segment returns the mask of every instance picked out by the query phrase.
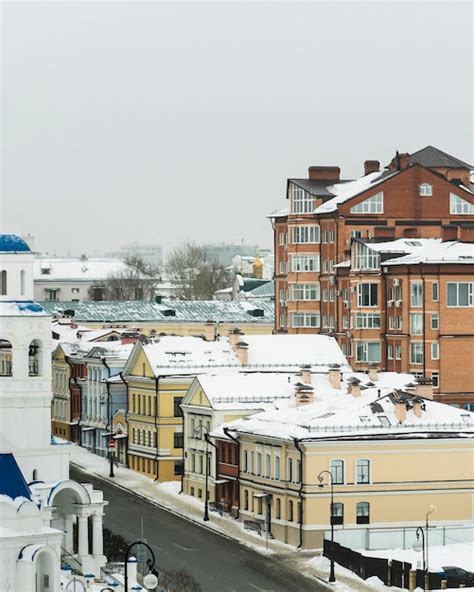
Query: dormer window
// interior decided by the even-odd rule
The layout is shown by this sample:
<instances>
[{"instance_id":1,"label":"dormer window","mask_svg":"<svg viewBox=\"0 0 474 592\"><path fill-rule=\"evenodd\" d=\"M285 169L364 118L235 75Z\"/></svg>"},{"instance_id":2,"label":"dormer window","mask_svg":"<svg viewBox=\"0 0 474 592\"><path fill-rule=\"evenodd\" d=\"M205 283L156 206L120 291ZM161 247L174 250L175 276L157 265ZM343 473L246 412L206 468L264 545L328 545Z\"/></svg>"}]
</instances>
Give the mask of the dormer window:
<instances>
[{"instance_id":1,"label":"dormer window","mask_svg":"<svg viewBox=\"0 0 474 592\"><path fill-rule=\"evenodd\" d=\"M422 196L432 196L432 185L431 185L427 183L424 183L419 186L419 195Z\"/></svg>"},{"instance_id":2,"label":"dormer window","mask_svg":"<svg viewBox=\"0 0 474 592\"><path fill-rule=\"evenodd\" d=\"M315 201L313 196L300 187L294 184L291 184L290 189L291 211L293 213L298 214L313 213L315 206Z\"/></svg>"}]
</instances>

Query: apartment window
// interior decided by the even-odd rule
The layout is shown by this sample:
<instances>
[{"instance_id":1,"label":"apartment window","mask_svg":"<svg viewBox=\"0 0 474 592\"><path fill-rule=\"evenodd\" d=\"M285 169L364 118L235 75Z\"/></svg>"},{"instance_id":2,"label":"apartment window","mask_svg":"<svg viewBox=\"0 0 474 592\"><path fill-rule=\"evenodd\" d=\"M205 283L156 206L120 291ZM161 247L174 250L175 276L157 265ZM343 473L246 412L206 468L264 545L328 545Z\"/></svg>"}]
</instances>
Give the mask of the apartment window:
<instances>
[{"instance_id":1,"label":"apartment window","mask_svg":"<svg viewBox=\"0 0 474 592\"><path fill-rule=\"evenodd\" d=\"M393 359L393 345L389 344L388 343L387 350L387 358L389 359Z\"/></svg>"},{"instance_id":2,"label":"apartment window","mask_svg":"<svg viewBox=\"0 0 474 592\"><path fill-rule=\"evenodd\" d=\"M315 255L295 255L291 257L292 271L294 272L319 272L319 256Z\"/></svg>"},{"instance_id":3,"label":"apartment window","mask_svg":"<svg viewBox=\"0 0 474 592\"><path fill-rule=\"evenodd\" d=\"M247 472L248 470L248 454L247 450L244 450L243 453L243 458L242 462L243 468L243 472Z\"/></svg>"},{"instance_id":4,"label":"apartment window","mask_svg":"<svg viewBox=\"0 0 474 592\"><path fill-rule=\"evenodd\" d=\"M320 297L320 286L318 282L313 284L294 284L292 287L292 300L297 301L303 301L308 300L315 301L319 301Z\"/></svg>"},{"instance_id":5,"label":"apartment window","mask_svg":"<svg viewBox=\"0 0 474 592\"><path fill-rule=\"evenodd\" d=\"M437 371L435 371L431 373L431 376L432 384L434 388L438 388L439 386L439 372Z\"/></svg>"},{"instance_id":6,"label":"apartment window","mask_svg":"<svg viewBox=\"0 0 474 592\"><path fill-rule=\"evenodd\" d=\"M351 208L350 211L352 213L376 214L383 213L383 192L380 192L372 197L367 199L356 205Z\"/></svg>"},{"instance_id":7,"label":"apartment window","mask_svg":"<svg viewBox=\"0 0 474 592\"><path fill-rule=\"evenodd\" d=\"M431 356L432 360L439 360L439 343L436 342L431 344Z\"/></svg>"},{"instance_id":8,"label":"apartment window","mask_svg":"<svg viewBox=\"0 0 474 592\"><path fill-rule=\"evenodd\" d=\"M285 245L285 234L284 232L280 232L279 235L279 245L281 246Z\"/></svg>"},{"instance_id":9,"label":"apartment window","mask_svg":"<svg viewBox=\"0 0 474 592\"><path fill-rule=\"evenodd\" d=\"M348 317L347 315L343 315L342 318L342 325L343 329L348 329L348 325L349 325L348 321Z\"/></svg>"},{"instance_id":10,"label":"apartment window","mask_svg":"<svg viewBox=\"0 0 474 592\"><path fill-rule=\"evenodd\" d=\"M427 183L424 183L419 186L419 195L422 196L432 196L432 185L431 185Z\"/></svg>"},{"instance_id":11,"label":"apartment window","mask_svg":"<svg viewBox=\"0 0 474 592\"><path fill-rule=\"evenodd\" d=\"M356 462L356 480L357 484L365 484L370 482L370 461L366 459L358 459Z\"/></svg>"},{"instance_id":12,"label":"apartment window","mask_svg":"<svg viewBox=\"0 0 474 592\"><path fill-rule=\"evenodd\" d=\"M175 397L173 402L174 408L174 417L182 417L182 413L180 405L181 405L183 398L181 397Z\"/></svg>"},{"instance_id":13,"label":"apartment window","mask_svg":"<svg viewBox=\"0 0 474 592\"><path fill-rule=\"evenodd\" d=\"M291 209L292 213L312 213L314 209L314 197L296 185L292 184L290 188Z\"/></svg>"},{"instance_id":14,"label":"apartment window","mask_svg":"<svg viewBox=\"0 0 474 592\"><path fill-rule=\"evenodd\" d=\"M330 302L334 302L335 300L335 292L333 288L330 288L329 293L329 300Z\"/></svg>"},{"instance_id":15,"label":"apartment window","mask_svg":"<svg viewBox=\"0 0 474 592\"><path fill-rule=\"evenodd\" d=\"M359 230L351 230L350 233L351 238L360 238L362 236L362 232Z\"/></svg>"},{"instance_id":16,"label":"apartment window","mask_svg":"<svg viewBox=\"0 0 474 592\"><path fill-rule=\"evenodd\" d=\"M296 244L305 244L309 243L312 244L320 242L320 227L316 225L314 226L296 226L292 227L292 242Z\"/></svg>"},{"instance_id":17,"label":"apartment window","mask_svg":"<svg viewBox=\"0 0 474 592\"><path fill-rule=\"evenodd\" d=\"M262 471L262 454L258 452L257 451L256 458L256 475L259 476L261 475Z\"/></svg>"},{"instance_id":18,"label":"apartment window","mask_svg":"<svg viewBox=\"0 0 474 592\"><path fill-rule=\"evenodd\" d=\"M474 307L474 282L447 282L447 307Z\"/></svg>"},{"instance_id":19,"label":"apartment window","mask_svg":"<svg viewBox=\"0 0 474 592\"><path fill-rule=\"evenodd\" d=\"M356 328L362 329L369 329L380 328L381 324L381 318L380 314L372 313L358 313L356 316Z\"/></svg>"},{"instance_id":20,"label":"apartment window","mask_svg":"<svg viewBox=\"0 0 474 592\"><path fill-rule=\"evenodd\" d=\"M421 342L415 342L410 344L410 363L413 364L422 364L423 362L423 343Z\"/></svg>"},{"instance_id":21,"label":"apartment window","mask_svg":"<svg viewBox=\"0 0 474 592\"><path fill-rule=\"evenodd\" d=\"M344 461L338 459L330 462L330 472L332 475L334 485L335 484L344 484Z\"/></svg>"},{"instance_id":22,"label":"apartment window","mask_svg":"<svg viewBox=\"0 0 474 592\"><path fill-rule=\"evenodd\" d=\"M279 263L279 273L280 275L284 275L285 273L285 262L284 260L280 260Z\"/></svg>"},{"instance_id":23,"label":"apartment window","mask_svg":"<svg viewBox=\"0 0 474 592\"><path fill-rule=\"evenodd\" d=\"M432 301L435 302L439 301L439 282L432 282Z\"/></svg>"},{"instance_id":24,"label":"apartment window","mask_svg":"<svg viewBox=\"0 0 474 592\"><path fill-rule=\"evenodd\" d=\"M434 330L438 330L439 328L439 314L437 313L432 313L431 316L431 329Z\"/></svg>"},{"instance_id":25,"label":"apartment window","mask_svg":"<svg viewBox=\"0 0 474 592\"><path fill-rule=\"evenodd\" d=\"M378 302L378 285L374 283L363 283L357 285L358 293L358 307L370 307L377 306Z\"/></svg>"},{"instance_id":26,"label":"apartment window","mask_svg":"<svg viewBox=\"0 0 474 592\"><path fill-rule=\"evenodd\" d=\"M275 518L277 519L281 519L281 500L280 498L276 498L275 503Z\"/></svg>"},{"instance_id":27,"label":"apartment window","mask_svg":"<svg viewBox=\"0 0 474 592\"><path fill-rule=\"evenodd\" d=\"M322 292L322 300L323 302L327 302L328 300L328 292L327 288L324 288Z\"/></svg>"},{"instance_id":28,"label":"apartment window","mask_svg":"<svg viewBox=\"0 0 474 592\"><path fill-rule=\"evenodd\" d=\"M280 478L280 458L281 457L277 456L275 458L275 479L279 480Z\"/></svg>"},{"instance_id":29,"label":"apartment window","mask_svg":"<svg viewBox=\"0 0 474 592\"><path fill-rule=\"evenodd\" d=\"M331 523L334 525L342 525L344 521L344 505L341 503L334 503L332 504L332 508Z\"/></svg>"},{"instance_id":30,"label":"apartment window","mask_svg":"<svg viewBox=\"0 0 474 592\"><path fill-rule=\"evenodd\" d=\"M252 474L254 474L254 452L252 451L250 455L250 468L249 472Z\"/></svg>"},{"instance_id":31,"label":"apartment window","mask_svg":"<svg viewBox=\"0 0 474 592\"><path fill-rule=\"evenodd\" d=\"M388 319L388 325L390 330L394 330L395 328L395 317L393 316L389 316Z\"/></svg>"},{"instance_id":32,"label":"apartment window","mask_svg":"<svg viewBox=\"0 0 474 592\"><path fill-rule=\"evenodd\" d=\"M176 432L178 433L174 433L174 448L183 448L183 433L181 432Z\"/></svg>"},{"instance_id":33,"label":"apartment window","mask_svg":"<svg viewBox=\"0 0 474 592\"><path fill-rule=\"evenodd\" d=\"M281 314L279 318L280 318L280 327L286 327L287 323L286 315L285 314Z\"/></svg>"},{"instance_id":34,"label":"apartment window","mask_svg":"<svg viewBox=\"0 0 474 592\"><path fill-rule=\"evenodd\" d=\"M288 459L287 464L287 480L288 482L292 482L293 480L293 463L292 459Z\"/></svg>"},{"instance_id":35,"label":"apartment window","mask_svg":"<svg viewBox=\"0 0 474 592\"><path fill-rule=\"evenodd\" d=\"M381 346L380 342L375 342L361 341L356 343L356 358L358 362L381 362Z\"/></svg>"},{"instance_id":36,"label":"apartment window","mask_svg":"<svg viewBox=\"0 0 474 592\"><path fill-rule=\"evenodd\" d=\"M248 510L249 508L249 494L248 490L245 489L244 492L244 510Z\"/></svg>"},{"instance_id":37,"label":"apartment window","mask_svg":"<svg viewBox=\"0 0 474 592\"><path fill-rule=\"evenodd\" d=\"M450 193L450 214L474 214L474 204L472 204L466 200L461 198L453 193Z\"/></svg>"},{"instance_id":38,"label":"apartment window","mask_svg":"<svg viewBox=\"0 0 474 592\"><path fill-rule=\"evenodd\" d=\"M288 514L288 520L289 522L293 522L294 518L294 504L290 499L288 509L289 509Z\"/></svg>"},{"instance_id":39,"label":"apartment window","mask_svg":"<svg viewBox=\"0 0 474 592\"><path fill-rule=\"evenodd\" d=\"M371 249L366 245L362 243L356 242L353 254L353 265L354 269L363 270L367 269L371 269L376 270L380 268L380 257L379 253Z\"/></svg>"},{"instance_id":40,"label":"apartment window","mask_svg":"<svg viewBox=\"0 0 474 592\"><path fill-rule=\"evenodd\" d=\"M292 313L291 318L291 326L294 328L320 327L320 312L309 312L307 313Z\"/></svg>"},{"instance_id":41,"label":"apartment window","mask_svg":"<svg viewBox=\"0 0 474 592\"><path fill-rule=\"evenodd\" d=\"M370 508L369 503L365 502L358 502L356 506L356 520L357 524L368 524L370 521Z\"/></svg>"},{"instance_id":42,"label":"apartment window","mask_svg":"<svg viewBox=\"0 0 474 592\"><path fill-rule=\"evenodd\" d=\"M80 289L78 288L72 288L71 291L73 294L78 294L80 291Z\"/></svg>"},{"instance_id":43,"label":"apartment window","mask_svg":"<svg viewBox=\"0 0 474 592\"><path fill-rule=\"evenodd\" d=\"M415 335L422 335L423 331L423 317L422 313L411 313L410 316L410 334Z\"/></svg>"},{"instance_id":44,"label":"apartment window","mask_svg":"<svg viewBox=\"0 0 474 592\"><path fill-rule=\"evenodd\" d=\"M401 316L397 316L395 320L396 320L396 329L398 330L402 330L403 326L403 317Z\"/></svg>"},{"instance_id":45,"label":"apartment window","mask_svg":"<svg viewBox=\"0 0 474 592\"><path fill-rule=\"evenodd\" d=\"M178 476L179 475L183 475L184 473L184 465L182 461L175 461L174 464L174 475Z\"/></svg>"},{"instance_id":46,"label":"apartment window","mask_svg":"<svg viewBox=\"0 0 474 592\"><path fill-rule=\"evenodd\" d=\"M411 307L422 307L423 291L423 286L421 281L412 281L410 285L411 293Z\"/></svg>"},{"instance_id":47,"label":"apartment window","mask_svg":"<svg viewBox=\"0 0 474 592\"><path fill-rule=\"evenodd\" d=\"M301 483L302 481L302 467L301 462L299 459L296 463L296 483Z\"/></svg>"},{"instance_id":48,"label":"apartment window","mask_svg":"<svg viewBox=\"0 0 474 592\"><path fill-rule=\"evenodd\" d=\"M270 454L266 454L266 469L265 476L268 478L272 477L271 476L271 458Z\"/></svg>"},{"instance_id":49,"label":"apartment window","mask_svg":"<svg viewBox=\"0 0 474 592\"><path fill-rule=\"evenodd\" d=\"M401 360L402 354L402 349L401 345L396 345L395 348L395 357L397 360Z\"/></svg>"}]
</instances>

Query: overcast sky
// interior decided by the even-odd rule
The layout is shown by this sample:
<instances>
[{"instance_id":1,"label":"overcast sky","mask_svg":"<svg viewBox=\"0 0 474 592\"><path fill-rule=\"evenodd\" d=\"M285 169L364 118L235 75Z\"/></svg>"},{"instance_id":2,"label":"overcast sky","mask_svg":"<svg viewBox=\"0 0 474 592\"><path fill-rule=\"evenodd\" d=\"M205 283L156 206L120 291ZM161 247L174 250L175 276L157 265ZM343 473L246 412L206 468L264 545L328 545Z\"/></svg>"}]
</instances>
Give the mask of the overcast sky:
<instances>
[{"instance_id":1,"label":"overcast sky","mask_svg":"<svg viewBox=\"0 0 474 592\"><path fill-rule=\"evenodd\" d=\"M413 152L429 143L472 163L472 2L422 2L205 3L109 2L2 2L2 203L0 215L4 230L35 235L37 248L58 254L109 251L131 240L160 243L167 247L187 239L202 242L241 242L271 246L271 227L266 215L285 206L285 178L306 175L308 165L340 165L344 177L359 176L365 159L378 159L386 165L396 150Z\"/></svg>"}]
</instances>

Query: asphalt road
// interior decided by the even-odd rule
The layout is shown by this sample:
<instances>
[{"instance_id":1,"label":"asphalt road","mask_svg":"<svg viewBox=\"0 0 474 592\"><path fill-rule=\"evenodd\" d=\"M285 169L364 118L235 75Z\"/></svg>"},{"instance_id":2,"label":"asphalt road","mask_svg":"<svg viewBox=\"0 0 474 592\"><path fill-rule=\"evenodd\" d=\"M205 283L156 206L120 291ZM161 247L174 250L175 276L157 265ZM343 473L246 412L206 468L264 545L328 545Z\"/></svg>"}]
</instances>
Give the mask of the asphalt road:
<instances>
[{"instance_id":1,"label":"asphalt road","mask_svg":"<svg viewBox=\"0 0 474 592\"><path fill-rule=\"evenodd\" d=\"M155 553L157 565L160 571L168 572L175 570L184 569L198 581L204 592L316 592L326 590L316 581L305 577L292 568L291 556L264 556L247 547L158 507L144 499L71 466L71 478L81 482L92 482L94 486L104 492L104 498L110 503L106 508L104 525L112 531L123 536L126 540L131 542L140 538L142 519L144 527L144 537Z\"/></svg>"}]
</instances>

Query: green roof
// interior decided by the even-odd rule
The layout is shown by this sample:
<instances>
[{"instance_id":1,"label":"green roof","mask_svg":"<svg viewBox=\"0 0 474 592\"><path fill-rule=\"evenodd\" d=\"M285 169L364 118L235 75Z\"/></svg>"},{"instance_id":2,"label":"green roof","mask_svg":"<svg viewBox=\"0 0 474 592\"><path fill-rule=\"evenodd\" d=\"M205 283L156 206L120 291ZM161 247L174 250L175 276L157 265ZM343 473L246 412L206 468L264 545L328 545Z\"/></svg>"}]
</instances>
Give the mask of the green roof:
<instances>
[{"instance_id":1,"label":"green roof","mask_svg":"<svg viewBox=\"0 0 474 592\"><path fill-rule=\"evenodd\" d=\"M274 299L275 295L275 287L274 282L271 280L247 292L247 298L251 299L254 298L265 298Z\"/></svg>"},{"instance_id":2,"label":"green roof","mask_svg":"<svg viewBox=\"0 0 474 592\"><path fill-rule=\"evenodd\" d=\"M266 284L272 281L267 279L247 278L243 278L243 285L240 286L240 291L247 292Z\"/></svg>"},{"instance_id":3,"label":"green roof","mask_svg":"<svg viewBox=\"0 0 474 592\"><path fill-rule=\"evenodd\" d=\"M54 315L69 314L73 312L74 319L79 322L129 322L133 321L150 322L202 322L211 321L227 323L264 323L269 324L274 322L274 303L262 300L257 303L243 302L201 301L171 301L163 300L160 304L150 301L85 301L81 302L63 301L46 301L41 303L48 314Z\"/></svg>"}]
</instances>

